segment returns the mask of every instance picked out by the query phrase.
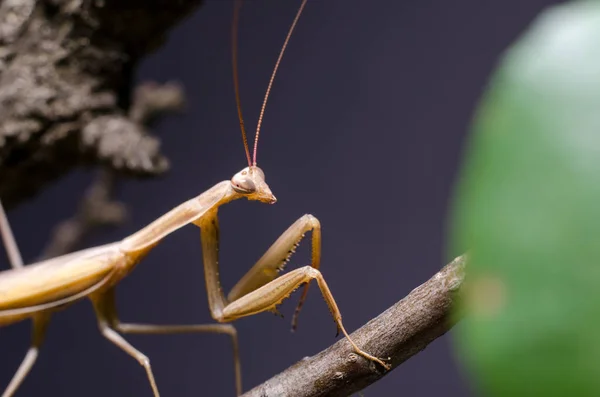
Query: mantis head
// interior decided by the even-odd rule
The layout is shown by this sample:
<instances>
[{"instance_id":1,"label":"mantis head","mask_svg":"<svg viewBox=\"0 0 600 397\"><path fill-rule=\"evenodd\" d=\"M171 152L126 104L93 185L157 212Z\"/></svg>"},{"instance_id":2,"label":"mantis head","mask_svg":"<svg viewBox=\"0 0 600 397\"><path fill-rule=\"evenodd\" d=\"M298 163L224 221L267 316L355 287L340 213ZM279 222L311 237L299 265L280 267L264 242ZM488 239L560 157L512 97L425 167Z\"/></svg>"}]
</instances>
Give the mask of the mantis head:
<instances>
[{"instance_id":1,"label":"mantis head","mask_svg":"<svg viewBox=\"0 0 600 397\"><path fill-rule=\"evenodd\" d=\"M266 182L264 172L258 166L249 166L234 175L231 181L232 188L239 194L249 199L247 200L257 200L264 203L273 204L277 201Z\"/></svg>"}]
</instances>

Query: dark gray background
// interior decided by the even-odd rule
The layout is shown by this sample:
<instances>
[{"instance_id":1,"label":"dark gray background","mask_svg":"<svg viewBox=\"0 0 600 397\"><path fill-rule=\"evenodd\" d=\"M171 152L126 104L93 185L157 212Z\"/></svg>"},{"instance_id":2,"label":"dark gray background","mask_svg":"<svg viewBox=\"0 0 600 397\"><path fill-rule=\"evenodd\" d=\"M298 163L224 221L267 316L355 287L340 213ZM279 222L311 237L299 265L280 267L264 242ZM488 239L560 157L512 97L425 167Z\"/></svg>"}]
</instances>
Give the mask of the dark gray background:
<instances>
[{"instance_id":1,"label":"dark gray background","mask_svg":"<svg viewBox=\"0 0 600 397\"><path fill-rule=\"evenodd\" d=\"M323 226L323 272L342 311L347 330L356 329L434 274L445 263L444 236L446 214L463 142L476 102L499 55L550 0L403 0L310 0L281 67L266 114L258 159L279 202L274 207L240 200L221 210L222 274L225 287L229 289L288 225L304 213L317 215ZM132 209L130 220L120 229L97 236L89 245L116 240L142 227L172 207L231 176L245 165L234 102L230 63L230 28L232 1L211 0L175 30L165 46L141 65L139 80L182 81L188 94L188 113L164 121L156 131L164 140L164 151L172 159L172 171L160 180L123 183L118 194ZM40 358L18 396L151 396L145 373L138 364L99 335L89 302L80 303L55 316ZM125 321L168 323L210 322L202 270L198 230L191 225L168 238L118 288L120 313ZM312 355L334 342L335 328L317 288L313 287L300 319L299 331L292 335L289 322L298 295L282 308L284 320L267 313L238 321L245 389L251 388L305 356ZM150 357L163 396L232 396L234 392L230 342L224 335L194 335L186 336L129 336L129 340ZM243 106L250 131L253 127L274 61L300 1L251 0L242 9L240 32L240 65ZM367 396L469 396L470 390L447 335L363 393ZM91 175L79 171L49 189L44 194L9 214L26 259L32 260L42 248L53 225L71 214ZM0 390L5 387L28 347L29 322L0 329ZM289 266L307 265L309 244L304 244Z\"/></svg>"}]
</instances>

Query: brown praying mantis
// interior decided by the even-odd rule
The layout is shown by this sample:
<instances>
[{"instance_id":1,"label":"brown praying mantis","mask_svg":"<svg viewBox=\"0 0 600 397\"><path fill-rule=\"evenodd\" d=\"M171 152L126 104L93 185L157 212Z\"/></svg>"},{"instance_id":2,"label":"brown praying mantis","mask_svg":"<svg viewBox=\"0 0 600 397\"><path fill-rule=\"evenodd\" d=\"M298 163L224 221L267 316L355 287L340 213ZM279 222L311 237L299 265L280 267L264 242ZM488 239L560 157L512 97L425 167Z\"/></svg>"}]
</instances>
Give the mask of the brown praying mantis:
<instances>
[{"instance_id":1,"label":"brown praying mantis","mask_svg":"<svg viewBox=\"0 0 600 397\"><path fill-rule=\"evenodd\" d=\"M0 327L31 318L33 324L32 343L24 359L1 397L12 397L35 363L52 312L86 297L92 301L102 335L133 357L144 367L155 397L160 396L148 358L123 338L120 333L165 334L206 332L229 334L232 338L233 344L237 395L242 394L241 373L235 328L229 324L175 325L158 325L121 323L116 310L115 287L148 253L168 235L190 223L200 227L206 288L211 315L218 323L227 323L242 317L268 311L276 311L276 307L294 291L304 284L304 289L293 317L293 327L307 294L310 281L316 281L338 328L345 336L356 353L389 369L389 364L357 347L344 328L340 311L320 271L321 241L321 229L319 221L313 215L304 215L291 225L225 296L220 285L218 256L219 242L218 208L240 198L272 204L277 201L266 182L264 173L257 165L257 144L267 100L278 68L292 33L307 1L303 0L284 42L270 79L257 124L252 159L248 145L241 110L237 77L236 36L239 2L236 4L232 31L234 84L239 118L248 165L229 180L220 182L201 194L176 207L139 231L120 241L76 252L24 266L13 235L3 210L0 205L0 230L13 269L0 272ZM279 275L307 231L312 233L312 249L311 264Z\"/></svg>"}]
</instances>

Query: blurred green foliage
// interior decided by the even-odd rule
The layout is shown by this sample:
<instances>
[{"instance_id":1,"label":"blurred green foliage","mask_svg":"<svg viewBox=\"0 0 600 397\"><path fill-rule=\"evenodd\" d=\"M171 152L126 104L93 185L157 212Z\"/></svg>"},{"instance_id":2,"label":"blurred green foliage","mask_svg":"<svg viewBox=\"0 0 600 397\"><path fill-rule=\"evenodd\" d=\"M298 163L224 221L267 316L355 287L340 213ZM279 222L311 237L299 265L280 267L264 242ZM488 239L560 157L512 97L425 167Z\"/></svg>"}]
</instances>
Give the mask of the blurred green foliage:
<instances>
[{"instance_id":1,"label":"blurred green foliage","mask_svg":"<svg viewBox=\"0 0 600 397\"><path fill-rule=\"evenodd\" d=\"M458 183L451 219L450 246L453 255L465 251L469 253L466 284L460 309L466 312L466 318L456 331L457 353L472 375L478 392L486 396L600 396L600 1L575 1L545 10L521 38L506 52L492 79L475 118Z\"/></svg>"}]
</instances>

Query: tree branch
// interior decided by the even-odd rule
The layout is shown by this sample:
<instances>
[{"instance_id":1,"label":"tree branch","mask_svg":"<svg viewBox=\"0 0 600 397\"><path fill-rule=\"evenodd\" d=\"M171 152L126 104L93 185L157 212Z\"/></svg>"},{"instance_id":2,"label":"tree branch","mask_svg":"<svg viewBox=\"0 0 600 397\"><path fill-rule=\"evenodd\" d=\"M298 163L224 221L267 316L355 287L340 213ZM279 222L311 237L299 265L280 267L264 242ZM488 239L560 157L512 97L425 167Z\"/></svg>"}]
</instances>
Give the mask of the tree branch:
<instances>
[{"instance_id":1,"label":"tree branch","mask_svg":"<svg viewBox=\"0 0 600 397\"><path fill-rule=\"evenodd\" d=\"M462 255L451 262L429 280L414 290L406 297L350 335L356 343L370 353L383 358L390 357L389 361L394 368L422 350L431 342L445 333L460 319L450 314L456 300L456 294L463 283L466 256ZM348 396L377 381L388 373L375 364L353 353L348 341L343 339L316 355L305 358L281 373L246 393L241 397L323 397Z\"/></svg>"},{"instance_id":2,"label":"tree branch","mask_svg":"<svg viewBox=\"0 0 600 397\"><path fill-rule=\"evenodd\" d=\"M107 168L122 176L149 177L162 174L168 169L168 161L161 151L158 138L148 133L144 127L127 116L131 108L134 71L140 59L160 45L169 29L200 5L203 0L105 0L101 1L47 0L0 0L0 181L0 197L7 210L42 190L44 186L61 177L76 167L82 166Z\"/></svg>"}]
</instances>

